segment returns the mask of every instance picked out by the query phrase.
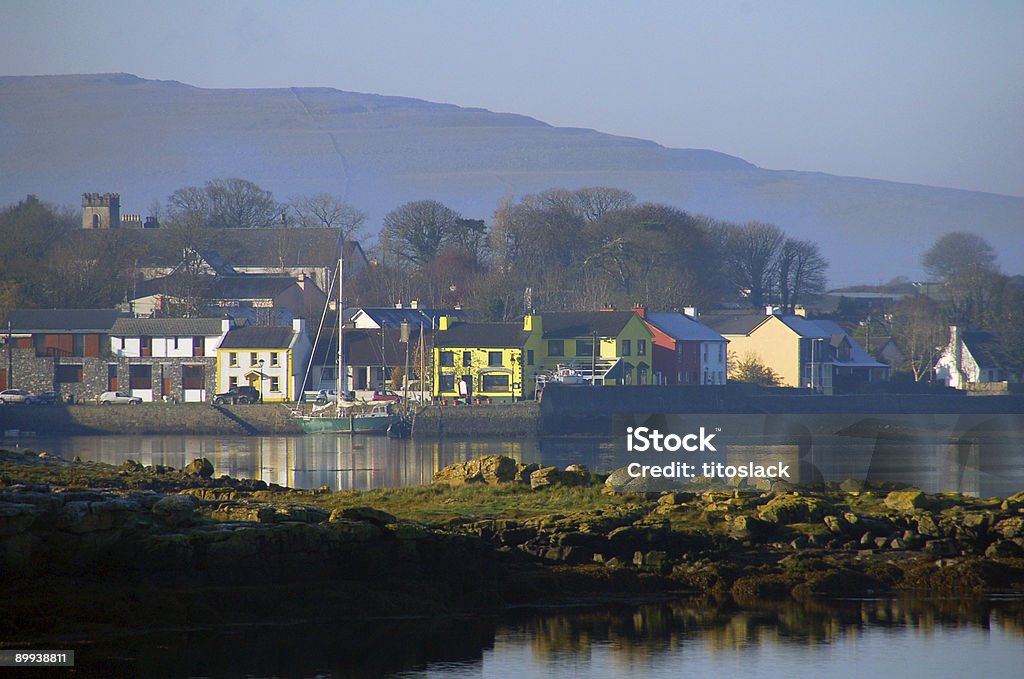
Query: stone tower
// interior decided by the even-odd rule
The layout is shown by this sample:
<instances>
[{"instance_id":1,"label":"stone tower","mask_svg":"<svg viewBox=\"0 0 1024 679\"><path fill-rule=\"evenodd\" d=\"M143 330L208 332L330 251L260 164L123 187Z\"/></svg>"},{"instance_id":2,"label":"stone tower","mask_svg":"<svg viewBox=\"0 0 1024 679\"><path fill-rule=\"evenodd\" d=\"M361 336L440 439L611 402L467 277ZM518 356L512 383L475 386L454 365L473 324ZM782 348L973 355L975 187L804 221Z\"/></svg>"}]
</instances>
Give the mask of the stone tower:
<instances>
[{"instance_id":1,"label":"stone tower","mask_svg":"<svg viewBox=\"0 0 1024 679\"><path fill-rule=\"evenodd\" d=\"M83 193L82 200L82 228L86 229L103 228L119 228L121 224L120 213L119 194L113 193Z\"/></svg>"}]
</instances>

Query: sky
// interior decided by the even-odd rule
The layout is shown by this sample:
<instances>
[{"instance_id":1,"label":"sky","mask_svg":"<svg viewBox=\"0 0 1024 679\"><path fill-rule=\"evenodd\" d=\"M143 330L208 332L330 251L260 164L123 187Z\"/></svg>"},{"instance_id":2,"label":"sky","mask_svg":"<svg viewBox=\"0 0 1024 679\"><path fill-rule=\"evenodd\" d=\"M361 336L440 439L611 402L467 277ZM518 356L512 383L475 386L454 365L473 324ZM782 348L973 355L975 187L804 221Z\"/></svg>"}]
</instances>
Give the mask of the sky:
<instances>
[{"instance_id":1,"label":"sky","mask_svg":"<svg viewBox=\"0 0 1024 679\"><path fill-rule=\"evenodd\" d=\"M193 2L0 0L0 76L117 72L211 88L318 86L420 99L527 115L557 126L590 128L613 134L652 140L667 147L714 149L767 168L813 171L1024 196L1024 1L867 0L571 1L393 1Z\"/></svg>"}]
</instances>

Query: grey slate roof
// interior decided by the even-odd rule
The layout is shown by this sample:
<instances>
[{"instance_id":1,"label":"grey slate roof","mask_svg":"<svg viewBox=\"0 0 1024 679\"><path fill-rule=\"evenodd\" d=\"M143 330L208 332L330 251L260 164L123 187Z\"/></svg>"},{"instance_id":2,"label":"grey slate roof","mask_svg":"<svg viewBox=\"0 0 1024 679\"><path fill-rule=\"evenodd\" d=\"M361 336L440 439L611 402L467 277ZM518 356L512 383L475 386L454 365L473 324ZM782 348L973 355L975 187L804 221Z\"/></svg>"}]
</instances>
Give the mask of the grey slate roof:
<instances>
[{"instance_id":1,"label":"grey slate roof","mask_svg":"<svg viewBox=\"0 0 1024 679\"><path fill-rule=\"evenodd\" d=\"M212 335L219 335L222 330L222 319L210 318L121 318L116 321L110 331L111 335L119 337L140 336L154 336L158 337Z\"/></svg>"},{"instance_id":2,"label":"grey slate roof","mask_svg":"<svg viewBox=\"0 0 1024 679\"><path fill-rule=\"evenodd\" d=\"M527 340L529 334L523 331L522 323L460 323L445 331L436 333L434 344L438 347L455 347L508 348L523 347Z\"/></svg>"},{"instance_id":3,"label":"grey slate roof","mask_svg":"<svg viewBox=\"0 0 1024 679\"><path fill-rule=\"evenodd\" d=\"M635 314L631 311L598 311L596 312L548 312L540 314L542 319L543 339L588 337L596 332L599 337L616 337Z\"/></svg>"},{"instance_id":4,"label":"grey slate roof","mask_svg":"<svg viewBox=\"0 0 1024 679\"><path fill-rule=\"evenodd\" d=\"M677 340L711 342L723 342L727 341L724 337L707 326L681 313L675 312L647 312L645 320L650 324Z\"/></svg>"},{"instance_id":5,"label":"grey slate roof","mask_svg":"<svg viewBox=\"0 0 1024 679\"><path fill-rule=\"evenodd\" d=\"M246 326L230 330L221 343L220 348L225 349L285 349L290 345L294 334L293 328L286 326Z\"/></svg>"},{"instance_id":6,"label":"grey slate roof","mask_svg":"<svg viewBox=\"0 0 1024 679\"><path fill-rule=\"evenodd\" d=\"M699 320L718 333L724 335L745 335L766 320L767 316L763 313L749 312L714 311L701 314Z\"/></svg>"},{"instance_id":7,"label":"grey slate roof","mask_svg":"<svg viewBox=\"0 0 1024 679\"><path fill-rule=\"evenodd\" d=\"M999 344L997 337L992 333L984 331L966 331L961 333L961 340L970 352L978 366L983 369L1004 369L1005 359L1003 351Z\"/></svg>"},{"instance_id":8,"label":"grey slate roof","mask_svg":"<svg viewBox=\"0 0 1024 679\"><path fill-rule=\"evenodd\" d=\"M444 315L462 317L462 310L452 310L421 308L415 309L407 308L377 307L363 307L353 310L352 316L360 312L369 318L380 327L399 328L403 320L407 320L412 326L417 327L422 324L426 329L436 328L439 323L440 317Z\"/></svg>"},{"instance_id":9,"label":"grey slate roof","mask_svg":"<svg viewBox=\"0 0 1024 679\"><path fill-rule=\"evenodd\" d=\"M293 286L298 286L296 279L290 276L268 276L254 274L220 277L214 280L208 289L207 294L211 299L238 300L272 300Z\"/></svg>"},{"instance_id":10,"label":"grey slate roof","mask_svg":"<svg viewBox=\"0 0 1024 679\"><path fill-rule=\"evenodd\" d=\"M4 322L3 331L7 331L7 323L11 323L12 332L21 334L38 332L65 333L108 333L117 319L127 317L127 313L112 309L15 309L10 311Z\"/></svg>"}]
</instances>

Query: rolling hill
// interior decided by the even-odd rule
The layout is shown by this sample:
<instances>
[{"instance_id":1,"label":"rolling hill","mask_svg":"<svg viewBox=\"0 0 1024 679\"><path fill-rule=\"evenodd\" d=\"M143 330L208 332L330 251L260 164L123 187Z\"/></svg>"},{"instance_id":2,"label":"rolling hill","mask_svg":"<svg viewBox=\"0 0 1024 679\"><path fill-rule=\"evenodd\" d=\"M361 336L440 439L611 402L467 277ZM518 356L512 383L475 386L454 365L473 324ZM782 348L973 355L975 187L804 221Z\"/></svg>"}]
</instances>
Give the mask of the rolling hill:
<instances>
[{"instance_id":1,"label":"rolling hill","mask_svg":"<svg viewBox=\"0 0 1024 679\"><path fill-rule=\"evenodd\" d=\"M830 282L836 284L880 282L896 275L920 276L919 255L943 232L969 229L988 239L1000 254L1000 264L1008 273L1024 273L1024 198L807 172L768 170L715 151L666 148L650 141L609 135L593 130L555 127L525 116L403 98L316 88L260 89L201 89L177 82L148 80L125 74L0 77L0 205L10 204L30 193L57 204L79 206L82 191L120 192L123 212L146 214L153 200L164 200L174 189L219 177L243 177L273 191L277 199L330 190L370 214L373 229L388 211L408 200L437 198L469 217L489 219L501 197L561 188L607 185L631 190L637 197L732 221L760 220L776 223L792 235L817 241L831 263Z\"/></svg>"}]
</instances>

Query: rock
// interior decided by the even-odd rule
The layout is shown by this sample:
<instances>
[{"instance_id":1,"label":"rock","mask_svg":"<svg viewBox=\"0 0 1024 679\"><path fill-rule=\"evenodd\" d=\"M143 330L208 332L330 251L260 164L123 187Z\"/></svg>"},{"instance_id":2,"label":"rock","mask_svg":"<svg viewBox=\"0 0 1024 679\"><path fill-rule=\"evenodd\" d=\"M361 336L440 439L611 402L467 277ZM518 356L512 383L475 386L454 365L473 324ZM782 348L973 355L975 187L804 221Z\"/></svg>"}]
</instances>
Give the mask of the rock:
<instances>
[{"instance_id":1,"label":"rock","mask_svg":"<svg viewBox=\"0 0 1024 679\"><path fill-rule=\"evenodd\" d=\"M183 470L185 474L196 476L200 476L204 478L210 478L214 472L214 468L211 462L205 458L197 458L188 464Z\"/></svg>"},{"instance_id":2,"label":"rock","mask_svg":"<svg viewBox=\"0 0 1024 679\"><path fill-rule=\"evenodd\" d=\"M272 523L277 520L277 510L272 506L246 502L231 502L220 505L211 512L211 518L216 521L227 522L239 522Z\"/></svg>"},{"instance_id":3,"label":"rock","mask_svg":"<svg viewBox=\"0 0 1024 679\"><path fill-rule=\"evenodd\" d=\"M419 524L411 522L398 522L385 525L386 533L397 539L404 540L421 540L429 537L431 533L429 529Z\"/></svg>"},{"instance_id":4,"label":"rock","mask_svg":"<svg viewBox=\"0 0 1024 679\"><path fill-rule=\"evenodd\" d=\"M866 486L865 482L863 480L853 479L847 479L839 483L839 490L846 492L861 492L865 490Z\"/></svg>"},{"instance_id":5,"label":"rock","mask_svg":"<svg viewBox=\"0 0 1024 679\"><path fill-rule=\"evenodd\" d=\"M331 529L343 542L365 542L373 540L381 536L383 532L381 528L371 523L340 518L334 518L333 515L331 521L323 525Z\"/></svg>"},{"instance_id":6,"label":"rock","mask_svg":"<svg viewBox=\"0 0 1024 679\"><path fill-rule=\"evenodd\" d=\"M137 472L142 471L146 468L140 462L130 459L126 459L121 465L124 470L131 472Z\"/></svg>"},{"instance_id":7,"label":"rock","mask_svg":"<svg viewBox=\"0 0 1024 679\"><path fill-rule=\"evenodd\" d=\"M759 540L768 536L774 532L774 528L772 524L754 517L745 515L734 517L730 523L729 532L730 537L739 540Z\"/></svg>"},{"instance_id":8,"label":"rock","mask_svg":"<svg viewBox=\"0 0 1024 679\"><path fill-rule=\"evenodd\" d=\"M679 492L666 492L661 495L658 500L659 505L677 506L691 501L695 498L695 493Z\"/></svg>"},{"instance_id":9,"label":"rock","mask_svg":"<svg viewBox=\"0 0 1024 679\"><path fill-rule=\"evenodd\" d=\"M510 457L499 455L489 455L477 459L454 463L442 469L434 475L433 483L457 486L479 483L494 485L515 482L520 471L518 463Z\"/></svg>"},{"instance_id":10,"label":"rock","mask_svg":"<svg viewBox=\"0 0 1024 679\"><path fill-rule=\"evenodd\" d=\"M849 529L849 525L847 521L840 517L832 515L824 516L824 522L829 531L835 534L845 534Z\"/></svg>"},{"instance_id":11,"label":"rock","mask_svg":"<svg viewBox=\"0 0 1024 679\"><path fill-rule=\"evenodd\" d=\"M888 508L897 511L908 512L926 507L928 503L928 498L924 493L918 490L901 490L890 492L885 498L884 503Z\"/></svg>"},{"instance_id":12,"label":"rock","mask_svg":"<svg viewBox=\"0 0 1024 679\"><path fill-rule=\"evenodd\" d=\"M941 532L939 525L935 522L934 518L931 514L925 513L917 517L916 524L916 530L919 535L930 537L941 537Z\"/></svg>"},{"instance_id":13,"label":"rock","mask_svg":"<svg viewBox=\"0 0 1024 679\"><path fill-rule=\"evenodd\" d=\"M197 506L196 499L190 495L173 495L164 497L156 502L152 507L151 511L154 517L163 525L169 527L178 527L187 525L192 522Z\"/></svg>"},{"instance_id":14,"label":"rock","mask_svg":"<svg viewBox=\"0 0 1024 679\"><path fill-rule=\"evenodd\" d=\"M541 466L537 463L530 463L528 464L519 464L517 468L516 481L522 483L530 483L530 475Z\"/></svg>"},{"instance_id":15,"label":"rock","mask_svg":"<svg viewBox=\"0 0 1024 679\"><path fill-rule=\"evenodd\" d=\"M1024 537L1024 517L1017 516L1001 520L994 527L994 531L1006 538Z\"/></svg>"},{"instance_id":16,"label":"rock","mask_svg":"<svg viewBox=\"0 0 1024 679\"><path fill-rule=\"evenodd\" d=\"M572 464L567 466L562 476L562 483L566 485L590 486L591 474L589 470L585 465L579 464Z\"/></svg>"},{"instance_id":17,"label":"rock","mask_svg":"<svg viewBox=\"0 0 1024 679\"><path fill-rule=\"evenodd\" d=\"M820 498L790 495L778 495L760 509L759 516L763 520L778 524L788 524L821 521L831 508L827 502Z\"/></svg>"},{"instance_id":18,"label":"rock","mask_svg":"<svg viewBox=\"0 0 1024 679\"><path fill-rule=\"evenodd\" d=\"M396 517L384 511L369 507L352 507L333 511L330 516L329 521L336 521L339 519L345 519L357 521L365 521L380 526L384 526L398 522Z\"/></svg>"},{"instance_id":19,"label":"rock","mask_svg":"<svg viewBox=\"0 0 1024 679\"><path fill-rule=\"evenodd\" d=\"M544 488L560 484L561 478L561 471L550 465L549 467L542 467L531 473L530 482L532 489Z\"/></svg>"},{"instance_id":20,"label":"rock","mask_svg":"<svg viewBox=\"0 0 1024 679\"><path fill-rule=\"evenodd\" d=\"M951 539L937 539L927 541L924 546L924 551L937 556L954 556L960 553L960 548L957 542Z\"/></svg>"},{"instance_id":21,"label":"rock","mask_svg":"<svg viewBox=\"0 0 1024 679\"><path fill-rule=\"evenodd\" d=\"M1018 558L1024 555L1024 550L1012 540L997 540L990 545L985 551L985 556L991 558Z\"/></svg>"}]
</instances>

